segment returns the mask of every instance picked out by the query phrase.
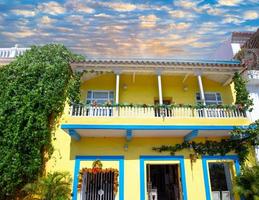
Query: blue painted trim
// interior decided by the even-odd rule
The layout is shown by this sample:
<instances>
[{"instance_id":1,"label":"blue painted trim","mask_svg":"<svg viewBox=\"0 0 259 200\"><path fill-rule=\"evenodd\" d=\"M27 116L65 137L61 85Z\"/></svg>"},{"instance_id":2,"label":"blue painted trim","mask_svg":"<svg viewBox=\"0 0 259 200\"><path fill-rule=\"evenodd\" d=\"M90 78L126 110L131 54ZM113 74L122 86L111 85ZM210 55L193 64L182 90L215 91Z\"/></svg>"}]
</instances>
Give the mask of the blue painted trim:
<instances>
[{"instance_id":1,"label":"blue painted trim","mask_svg":"<svg viewBox=\"0 0 259 200\"><path fill-rule=\"evenodd\" d=\"M133 136L132 134L132 130L126 130L126 141L131 141Z\"/></svg>"},{"instance_id":2,"label":"blue painted trim","mask_svg":"<svg viewBox=\"0 0 259 200\"><path fill-rule=\"evenodd\" d=\"M186 178L185 171L184 160L184 156L148 156L142 155L144 156L140 156L140 200L145 200L145 182L146 184L145 177L145 161L179 161L180 163L180 174L182 186L183 194L183 200L187 200L188 199L187 194Z\"/></svg>"},{"instance_id":3,"label":"blue painted trim","mask_svg":"<svg viewBox=\"0 0 259 200\"><path fill-rule=\"evenodd\" d=\"M239 174L240 172L240 166L239 159L237 155L226 155L224 156L202 156L202 163L203 169L204 181L206 196L206 200L211 200L210 182L209 176L208 165L208 161L213 160L229 160L234 161L235 168L236 172L236 174Z\"/></svg>"},{"instance_id":4,"label":"blue painted trim","mask_svg":"<svg viewBox=\"0 0 259 200\"><path fill-rule=\"evenodd\" d=\"M68 132L69 135L73 138L78 141L81 139L80 135L73 129L69 129Z\"/></svg>"},{"instance_id":5,"label":"blue painted trim","mask_svg":"<svg viewBox=\"0 0 259 200\"><path fill-rule=\"evenodd\" d=\"M92 161L96 160L107 161L118 161L119 163L119 200L123 200L124 198L124 156L76 156L75 159L75 163L74 174L72 200L77 200L77 195L78 177L80 169L80 162L83 161Z\"/></svg>"},{"instance_id":6,"label":"blue painted trim","mask_svg":"<svg viewBox=\"0 0 259 200\"><path fill-rule=\"evenodd\" d=\"M248 127L249 126L216 126L210 125L198 126L178 125L103 125L95 124L97 125L85 124L62 124L61 127L63 129L105 129L109 130L113 129L126 130L232 130L236 128L240 128L244 129Z\"/></svg>"},{"instance_id":7,"label":"blue painted trim","mask_svg":"<svg viewBox=\"0 0 259 200\"><path fill-rule=\"evenodd\" d=\"M150 59L140 58L122 59L97 59L91 58L93 59L87 59L86 62L93 61L105 61L109 62L110 60L121 61L127 61L131 62L142 61L146 61L163 62L173 62L188 63L205 64L238 64L242 63L240 61L235 59L225 60L214 60L200 59L194 60L196 59Z\"/></svg>"},{"instance_id":8,"label":"blue painted trim","mask_svg":"<svg viewBox=\"0 0 259 200\"><path fill-rule=\"evenodd\" d=\"M194 130L189 133L184 137L184 141L188 141L187 142L197 137L198 135L198 130Z\"/></svg>"}]
</instances>

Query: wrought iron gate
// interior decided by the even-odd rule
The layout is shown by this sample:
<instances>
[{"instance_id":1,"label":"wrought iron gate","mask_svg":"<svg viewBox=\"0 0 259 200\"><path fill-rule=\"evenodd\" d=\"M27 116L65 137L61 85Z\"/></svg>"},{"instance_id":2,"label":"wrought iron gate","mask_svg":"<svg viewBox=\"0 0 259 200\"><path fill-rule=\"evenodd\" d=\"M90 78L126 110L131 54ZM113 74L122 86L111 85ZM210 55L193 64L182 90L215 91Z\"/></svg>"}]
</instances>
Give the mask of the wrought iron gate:
<instances>
[{"instance_id":1,"label":"wrought iron gate","mask_svg":"<svg viewBox=\"0 0 259 200\"><path fill-rule=\"evenodd\" d=\"M86 172L84 173L83 184L83 188L82 192L86 193L81 195L83 196L82 200L115 200L114 181L115 177L115 173L112 171L104 172L106 171L102 171L100 172L95 172L97 173L90 172Z\"/></svg>"}]
</instances>

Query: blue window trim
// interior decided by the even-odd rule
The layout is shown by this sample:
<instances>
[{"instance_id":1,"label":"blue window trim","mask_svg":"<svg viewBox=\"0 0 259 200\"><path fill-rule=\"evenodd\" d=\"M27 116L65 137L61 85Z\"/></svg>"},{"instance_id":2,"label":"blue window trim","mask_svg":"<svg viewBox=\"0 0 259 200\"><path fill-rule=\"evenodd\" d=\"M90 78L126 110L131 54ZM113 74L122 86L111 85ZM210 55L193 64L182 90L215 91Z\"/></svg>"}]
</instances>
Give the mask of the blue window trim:
<instances>
[{"instance_id":1,"label":"blue window trim","mask_svg":"<svg viewBox=\"0 0 259 200\"><path fill-rule=\"evenodd\" d=\"M240 172L240 166L239 159L237 155L227 155L223 156L202 156L202 162L203 170L204 180L206 196L206 200L211 200L211 195L209 179L208 166L208 161L215 160L220 160L224 161L227 160L234 161L235 168L236 174L239 174Z\"/></svg>"},{"instance_id":2,"label":"blue window trim","mask_svg":"<svg viewBox=\"0 0 259 200\"><path fill-rule=\"evenodd\" d=\"M77 200L77 195L78 177L80 169L80 162L83 161L93 161L97 160L106 161L118 161L119 163L119 200L123 200L124 198L124 156L76 156L75 159L74 176L73 183L73 187L72 200Z\"/></svg>"},{"instance_id":3,"label":"blue window trim","mask_svg":"<svg viewBox=\"0 0 259 200\"><path fill-rule=\"evenodd\" d=\"M240 128L244 129L249 127L247 126L223 126L225 125L219 126L207 125L199 126L179 125L115 125L117 124L111 125L110 125L90 124L62 124L61 127L63 129L104 129L109 130L113 129L124 130L232 130L236 128Z\"/></svg>"},{"instance_id":4,"label":"blue window trim","mask_svg":"<svg viewBox=\"0 0 259 200\"><path fill-rule=\"evenodd\" d=\"M187 200L187 192L186 179L184 161L184 156L147 156L144 155L140 156L140 200L145 200L145 178L145 161L179 161L180 165L180 174L182 186L183 193L183 200Z\"/></svg>"}]
</instances>

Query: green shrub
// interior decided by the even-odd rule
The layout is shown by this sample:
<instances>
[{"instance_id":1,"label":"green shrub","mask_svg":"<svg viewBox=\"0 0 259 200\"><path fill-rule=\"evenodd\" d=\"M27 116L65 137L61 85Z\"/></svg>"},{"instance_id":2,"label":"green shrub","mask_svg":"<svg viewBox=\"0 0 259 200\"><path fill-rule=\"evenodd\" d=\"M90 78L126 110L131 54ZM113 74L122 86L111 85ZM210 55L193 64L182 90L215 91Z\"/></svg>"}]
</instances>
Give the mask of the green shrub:
<instances>
[{"instance_id":1,"label":"green shrub","mask_svg":"<svg viewBox=\"0 0 259 200\"><path fill-rule=\"evenodd\" d=\"M67 200L71 199L71 185L72 179L69 173L67 172L55 172L53 173L48 173L47 176L42 177L37 180L36 182L32 183L26 185L23 190L27 193L27 196L23 199L26 200Z\"/></svg>"},{"instance_id":2,"label":"green shrub","mask_svg":"<svg viewBox=\"0 0 259 200\"><path fill-rule=\"evenodd\" d=\"M238 193L241 196L248 200L259 200L259 165L255 165L257 166L249 167L244 167L241 171L240 175L239 175L236 177L235 182L234 191Z\"/></svg>"}]
</instances>

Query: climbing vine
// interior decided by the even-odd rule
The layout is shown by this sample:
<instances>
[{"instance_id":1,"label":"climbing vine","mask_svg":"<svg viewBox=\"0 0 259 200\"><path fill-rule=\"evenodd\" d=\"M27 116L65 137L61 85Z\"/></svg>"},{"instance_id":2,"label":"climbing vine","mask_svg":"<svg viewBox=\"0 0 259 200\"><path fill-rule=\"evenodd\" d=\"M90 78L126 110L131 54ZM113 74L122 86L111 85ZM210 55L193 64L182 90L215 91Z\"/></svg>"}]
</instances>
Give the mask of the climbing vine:
<instances>
[{"instance_id":1,"label":"climbing vine","mask_svg":"<svg viewBox=\"0 0 259 200\"><path fill-rule=\"evenodd\" d=\"M239 105L245 110L252 111L253 102L251 98L249 97L249 93L247 89L246 88L246 82L239 73L236 72L234 75L233 79L235 92L236 92L236 100L235 104L238 105Z\"/></svg>"},{"instance_id":2,"label":"climbing vine","mask_svg":"<svg viewBox=\"0 0 259 200\"><path fill-rule=\"evenodd\" d=\"M226 139L222 139L219 141L206 140L205 142L185 141L181 144L169 145L170 146L163 145L160 147L153 147L153 151L164 152L170 152L172 156L177 152L186 149L192 149L196 154L200 155L226 155L227 153L234 152L238 155L241 163L246 160L249 153L250 146L255 146L259 144L258 138L259 132L259 120L251 124L247 129L237 128L231 132L232 137Z\"/></svg>"},{"instance_id":3,"label":"climbing vine","mask_svg":"<svg viewBox=\"0 0 259 200\"><path fill-rule=\"evenodd\" d=\"M52 132L59 118L63 111L65 103L68 98L72 101L77 100L78 96L68 95L69 91L74 87L78 87L78 76L73 73L69 64L72 61L79 61L83 59L82 57L72 53L62 45L50 44L41 47L33 46L21 56L17 57L14 61L0 69L0 162L0 172L1 176L0 183L0 199L14 199L18 195L21 188L27 183L32 182L37 179L44 169L44 164L50 156L52 152L51 139Z\"/></svg>"}]
</instances>

